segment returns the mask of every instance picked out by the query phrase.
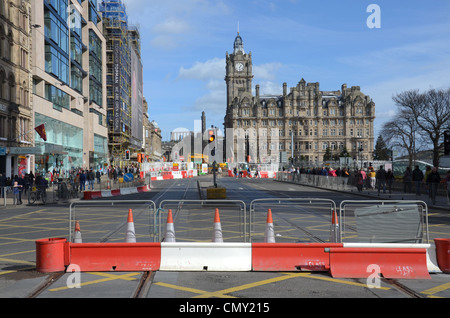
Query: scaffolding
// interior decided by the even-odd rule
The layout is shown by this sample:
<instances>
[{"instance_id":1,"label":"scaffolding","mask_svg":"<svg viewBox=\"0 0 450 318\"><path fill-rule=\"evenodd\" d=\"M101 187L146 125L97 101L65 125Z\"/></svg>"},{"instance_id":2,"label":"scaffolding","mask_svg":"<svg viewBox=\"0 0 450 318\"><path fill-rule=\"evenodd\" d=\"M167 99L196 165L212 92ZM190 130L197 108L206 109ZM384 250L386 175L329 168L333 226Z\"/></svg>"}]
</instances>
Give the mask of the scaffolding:
<instances>
[{"instance_id":1,"label":"scaffolding","mask_svg":"<svg viewBox=\"0 0 450 318\"><path fill-rule=\"evenodd\" d=\"M125 164L125 154L131 145L131 93L132 89L131 78L131 41L128 22L128 17L125 6L122 0L104 0L99 5L99 10L103 15L103 21L104 31L107 41L106 47L107 55L107 115L109 139L109 149L114 165L121 166Z\"/></svg>"}]
</instances>

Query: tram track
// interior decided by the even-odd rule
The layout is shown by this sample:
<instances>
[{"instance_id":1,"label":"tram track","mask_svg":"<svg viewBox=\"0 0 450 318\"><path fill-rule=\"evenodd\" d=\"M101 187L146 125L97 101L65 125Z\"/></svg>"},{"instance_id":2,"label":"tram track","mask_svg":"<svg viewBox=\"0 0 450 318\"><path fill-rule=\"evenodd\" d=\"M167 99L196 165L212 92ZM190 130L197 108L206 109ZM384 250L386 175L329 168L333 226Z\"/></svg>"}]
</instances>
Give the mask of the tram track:
<instances>
[{"instance_id":1,"label":"tram track","mask_svg":"<svg viewBox=\"0 0 450 318\"><path fill-rule=\"evenodd\" d=\"M399 280L390 278L381 278L381 281L408 297L417 299L421 298L425 298L423 295L417 292L403 284ZM308 236L314 241L318 243L322 243L327 242L322 239L318 237L304 228L292 222L288 219L280 215L278 217L291 226L304 233ZM252 184L252 186L266 192L273 194L278 197L282 196L282 197L290 199L294 199L293 197L286 194L280 191L273 190L262 187L258 185ZM304 212L315 214L322 217L324 216L312 211L306 211ZM241 191L236 191L237 194L245 198ZM354 227L347 225L347 228L356 231Z\"/></svg>"},{"instance_id":2,"label":"tram track","mask_svg":"<svg viewBox=\"0 0 450 318\"><path fill-rule=\"evenodd\" d=\"M144 272L136 273L135 278L132 282L131 288L129 288L129 298L146 298L151 288L156 272L148 271ZM55 273L50 275L26 297L31 298L48 297L48 292L53 286L62 285L65 273ZM183 188L178 188L177 199L181 202L174 210L177 215L183 206L183 202L186 198L190 187L193 184L189 181L185 183L175 182L154 197L162 201L167 194L176 187L183 183ZM388 286L409 298L425 298L421 294L409 288L396 279L381 278L381 281ZM324 242L324 240L312 233L307 229L297 225L288 218L281 216L286 223L307 235L315 242ZM107 294L107 290L103 291L104 287L100 286L96 289L94 296L82 296L85 297L102 297L103 294ZM266 190L262 188L257 190L267 191L279 197L292 198L284 193L271 190ZM242 190L234 189L239 196L249 199ZM112 272L111 275L122 275L127 273L116 273ZM247 187L246 185L240 184L239 187ZM175 198L172 193L171 199ZM55 294L56 299L59 296ZM96 274L94 273L86 273L89 274ZM250 185L248 189L252 188Z\"/></svg>"},{"instance_id":3,"label":"tram track","mask_svg":"<svg viewBox=\"0 0 450 318\"><path fill-rule=\"evenodd\" d=\"M293 222L287 218L281 215L276 216L281 219L292 227L307 235L312 240L317 243L322 243L326 242L326 241L310 232L304 227L298 225ZM274 194L274 199L284 198L289 199L295 199L295 198L284 193L273 190L267 189L261 187L257 187L262 191L267 192ZM326 217L314 211L306 210L302 207L295 204L291 205L294 207L298 206L303 212L314 215L323 219L329 220ZM234 190L236 194L248 200L248 197L243 194L242 191ZM256 187L255 183L251 185ZM249 186L250 190L252 188ZM240 185L241 187L244 185Z\"/></svg>"},{"instance_id":4,"label":"tram track","mask_svg":"<svg viewBox=\"0 0 450 318\"><path fill-rule=\"evenodd\" d=\"M151 271L147 271L141 273L136 285L129 298L146 298L154 279L155 272ZM49 290L68 273L64 272L59 272L55 273L50 273L45 280L32 290L25 298L37 298L45 292ZM174 218L182 208L183 202L186 198L192 181L188 179L183 189L179 189L182 193L180 201L180 206L179 204L175 213L174 214ZM112 230L106 235L98 240L99 243L103 243L108 242L109 238L110 238L126 225L126 223L122 223ZM162 192L157 195L155 199L162 201L169 191L180 185L177 179L171 185Z\"/></svg>"}]
</instances>

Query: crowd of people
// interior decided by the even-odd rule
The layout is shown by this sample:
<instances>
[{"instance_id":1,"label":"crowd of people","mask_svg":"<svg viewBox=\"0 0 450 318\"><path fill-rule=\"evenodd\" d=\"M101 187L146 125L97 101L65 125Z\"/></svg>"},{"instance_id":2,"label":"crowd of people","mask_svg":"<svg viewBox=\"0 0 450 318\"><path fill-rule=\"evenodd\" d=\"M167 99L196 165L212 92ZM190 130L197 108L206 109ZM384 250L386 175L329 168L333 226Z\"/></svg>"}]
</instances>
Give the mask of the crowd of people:
<instances>
[{"instance_id":1,"label":"crowd of people","mask_svg":"<svg viewBox=\"0 0 450 318\"><path fill-rule=\"evenodd\" d=\"M35 187L45 192L48 187L62 180L57 170L50 170L44 173L36 173L35 176L33 172L6 177L3 173L0 173L0 199L5 196L7 191L11 191L13 195L15 205L19 205L23 204L22 197L27 195L29 190ZM106 169L72 169L65 175L68 176L67 181L75 192L80 192L88 190L94 190L95 183L99 184L101 181L101 176L106 173L108 175L109 179L115 182L127 173L139 174L139 168L132 166L123 168L115 167L110 167Z\"/></svg>"},{"instance_id":2,"label":"crowd of people","mask_svg":"<svg viewBox=\"0 0 450 318\"><path fill-rule=\"evenodd\" d=\"M303 174L309 174L344 178L344 184L354 184L361 193L365 187L367 189L377 190L378 194L387 192L392 193L393 185L396 179L391 168L386 171L383 165L376 169L371 166L366 169L359 169L351 170L347 168L342 168L334 169L330 167L325 167L319 168L315 167L311 168L297 167L299 168L292 167L287 170L294 175L294 181L296 176L299 177ZM447 173L445 180L441 177L436 167L427 166L426 170L422 171L417 165L413 171L410 167L407 167L400 179L403 184L403 193L412 193L414 184L415 194L420 197L425 191L435 205L436 197L440 183L445 183L447 195L450 201L450 169ZM348 179L353 180L348 183ZM286 171L284 167L282 171Z\"/></svg>"},{"instance_id":3,"label":"crowd of people","mask_svg":"<svg viewBox=\"0 0 450 318\"><path fill-rule=\"evenodd\" d=\"M33 172L22 175L16 175L9 177L7 177L0 173L0 197L4 197L7 190L9 189L12 191L15 205L19 205L23 204L22 200L22 196L28 194L28 191L34 187L37 187L45 190L48 186L48 181L46 177L39 174L34 175Z\"/></svg>"}]
</instances>

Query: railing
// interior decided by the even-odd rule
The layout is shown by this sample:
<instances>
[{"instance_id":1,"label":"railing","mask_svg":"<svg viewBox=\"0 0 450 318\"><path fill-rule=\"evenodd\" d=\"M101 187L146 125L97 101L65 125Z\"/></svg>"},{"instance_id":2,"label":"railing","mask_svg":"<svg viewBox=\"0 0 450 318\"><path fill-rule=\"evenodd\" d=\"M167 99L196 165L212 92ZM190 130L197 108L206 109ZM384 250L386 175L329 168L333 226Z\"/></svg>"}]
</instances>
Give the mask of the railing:
<instances>
[{"instance_id":1,"label":"railing","mask_svg":"<svg viewBox=\"0 0 450 318\"><path fill-rule=\"evenodd\" d=\"M304 173L302 174L286 172L277 172L277 179L279 181L290 182L303 185L319 187L332 190L358 191L358 184L356 176L353 173L346 177L340 176L328 176ZM429 183L421 182L406 182L395 180L391 183L387 182L383 185L381 183L380 192L387 193L392 192L403 193L407 195L411 194L424 195L431 197L431 186ZM436 192L436 197L440 197L444 203L446 198L450 206L450 202L448 186L443 179L440 184L437 185ZM369 191L374 191L378 192L378 188L380 184L377 179L373 188L371 183L371 179L367 176L362 185L362 190Z\"/></svg>"}]
</instances>

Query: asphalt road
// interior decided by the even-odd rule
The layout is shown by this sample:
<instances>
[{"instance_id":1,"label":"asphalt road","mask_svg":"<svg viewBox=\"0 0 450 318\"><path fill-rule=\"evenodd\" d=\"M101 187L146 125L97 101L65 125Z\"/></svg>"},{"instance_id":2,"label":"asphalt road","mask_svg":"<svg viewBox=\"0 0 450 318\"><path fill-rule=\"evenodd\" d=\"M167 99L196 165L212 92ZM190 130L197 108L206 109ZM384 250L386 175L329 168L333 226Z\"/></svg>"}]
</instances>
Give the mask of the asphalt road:
<instances>
[{"instance_id":1,"label":"asphalt road","mask_svg":"<svg viewBox=\"0 0 450 318\"><path fill-rule=\"evenodd\" d=\"M175 312L187 309L184 299L202 298L203 302L196 300L195 304L207 304L212 298L265 299L276 309L279 305L275 300L298 298L411 298L410 294L386 281L382 281L380 288L369 288L366 281L358 279L334 279L325 273L307 272L286 273L268 272L263 273L173 272L155 272L146 298L156 299L165 298L178 299L169 310ZM24 298L48 276L35 272L35 240L43 238L68 236L69 205L60 204L51 206L23 206L0 209L0 298ZM228 199L243 202L248 206L253 200L275 198L315 198L334 201L338 204L343 200L361 200L359 195L324 190L268 180L257 180L221 178L218 183L227 188ZM81 288L75 289L67 288L68 273L37 297L39 298L129 298L140 278L137 273L82 273L81 278ZM210 240L215 210L186 204L181 207L173 206L176 211L175 229L177 240L189 242L202 242ZM162 204L167 207L177 200L199 200L199 192L196 179L186 179L154 182L152 192L126 196L119 200L151 200L158 207ZM114 207L110 215L99 209L92 209L90 217L82 226L83 237L95 240L117 226L115 222L124 222L126 209ZM450 298L450 275L432 274L432 280L401 280L402 286L415 291L416 296L427 298ZM243 220L238 208L221 208L224 230L224 241L234 241L247 240L251 234L252 241L260 239L255 231L240 224ZM449 211L429 209L429 237L450 237ZM328 210L320 210L297 223L310 229L326 226L330 223ZM147 224L149 217L143 209L144 218L136 220L136 235L139 240L148 240L148 234L153 231ZM312 239L287 228L279 231L277 240L307 241ZM119 230L110 240L119 241L123 239L123 231ZM221 303L213 310L228 313L228 309ZM323 231L315 233L317 238L326 238L328 233ZM289 306L295 307L296 302L288 302ZM264 306L259 306L260 313L264 311Z\"/></svg>"}]
</instances>

